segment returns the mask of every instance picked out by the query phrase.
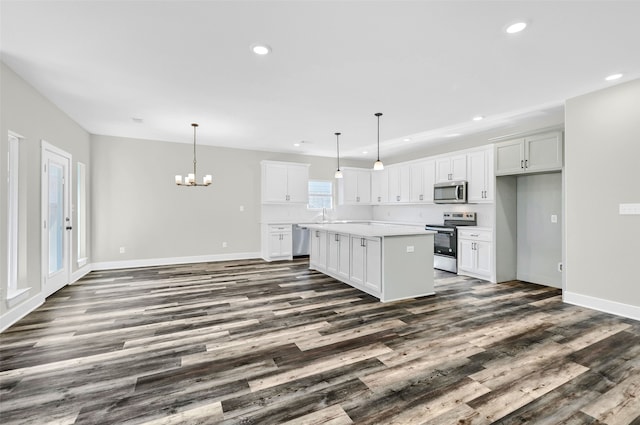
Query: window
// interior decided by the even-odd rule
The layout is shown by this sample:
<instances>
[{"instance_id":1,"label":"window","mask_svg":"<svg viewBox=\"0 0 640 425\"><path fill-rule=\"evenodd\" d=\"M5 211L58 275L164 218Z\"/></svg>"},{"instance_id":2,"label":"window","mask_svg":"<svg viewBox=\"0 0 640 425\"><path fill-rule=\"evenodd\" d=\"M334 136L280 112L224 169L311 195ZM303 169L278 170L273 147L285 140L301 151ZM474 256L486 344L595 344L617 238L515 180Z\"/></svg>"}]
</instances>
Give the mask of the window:
<instances>
[{"instance_id":1,"label":"window","mask_svg":"<svg viewBox=\"0 0 640 425\"><path fill-rule=\"evenodd\" d=\"M86 166L84 163L78 162L77 167L77 246L77 262L80 267L86 264L87 260L87 200L86 177Z\"/></svg>"},{"instance_id":2,"label":"window","mask_svg":"<svg viewBox=\"0 0 640 425\"><path fill-rule=\"evenodd\" d=\"M19 228L18 224L19 185L19 139L10 134L8 138L8 235L8 263L7 267L8 275L8 292L9 296L17 292L18 280L18 232Z\"/></svg>"},{"instance_id":3,"label":"window","mask_svg":"<svg viewBox=\"0 0 640 425\"><path fill-rule=\"evenodd\" d=\"M333 203L333 185L331 181L318 181L310 180L308 184L309 199L308 208L311 209L321 209L323 208L332 209Z\"/></svg>"}]
</instances>

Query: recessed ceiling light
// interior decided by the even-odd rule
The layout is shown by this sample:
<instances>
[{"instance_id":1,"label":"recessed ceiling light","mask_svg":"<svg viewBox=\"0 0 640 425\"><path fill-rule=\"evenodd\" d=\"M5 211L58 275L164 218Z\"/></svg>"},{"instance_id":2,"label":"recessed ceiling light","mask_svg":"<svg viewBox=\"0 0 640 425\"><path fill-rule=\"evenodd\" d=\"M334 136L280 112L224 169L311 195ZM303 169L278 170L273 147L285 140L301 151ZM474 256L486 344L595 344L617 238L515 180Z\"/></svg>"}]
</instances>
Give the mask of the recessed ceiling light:
<instances>
[{"instance_id":1,"label":"recessed ceiling light","mask_svg":"<svg viewBox=\"0 0 640 425\"><path fill-rule=\"evenodd\" d=\"M461 135L460 133L453 133L445 135L445 137L450 138L457 137Z\"/></svg>"},{"instance_id":2,"label":"recessed ceiling light","mask_svg":"<svg viewBox=\"0 0 640 425\"><path fill-rule=\"evenodd\" d=\"M511 24L505 30L507 33L512 34L517 33L522 31L527 27L527 23L525 22L519 22Z\"/></svg>"},{"instance_id":3,"label":"recessed ceiling light","mask_svg":"<svg viewBox=\"0 0 640 425\"><path fill-rule=\"evenodd\" d=\"M368 151L364 150L366 151L362 151L362 154L368 154Z\"/></svg>"},{"instance_id":4,"label":"recessed ceiling light","mask_svg":"<svg viewBox=\"0 0 640 425\"><path fill-rule=\"evenodd\" d=\"M611 81L616 80L622 77L624 75L620 73L616 73L618 74L613 74L606 77L605 80L607 81Z\"/></svg>"},{"instance_id":5,"label":"recessed ceiling light","mask_svg":"<svg viewBox=\"0 0 640 425\"><path fill-rule=\"evenodd\" d=\"M302 144L299 143L294 143L293 146L298 147Z\"/></svg>"},{"instance_id":6,"label":"recessed ceiling light","mask_svg":"<svg viewBox=\"0 0 640 425\"><path fill-rule=\"evenodd\" d=\"M474 117L473 116L473 121L480 121L484 119L484 116L479 115Z\"/></svg>"},{"instance_id":7,"label":"recessed ceiling light","mask_svg":"<svg viewBox=\"0 0 640 425\"><path fill-rule=\"evenodd\" d=\"M411 140L411 138L404 138L403 141L406 142L410 142Z\"/></svg>"},{"instance_id":8,"label":"recessed ceiling light","mask_svg":"<svg viewBox=\"0 0 640 425\"><path fill-rule=\"evenodd\" d=\"M251 47L252 50L255 54L260 55L266 55L270 53L271 52L271 48L267 45L256 44Z\"/></svg>"}]
</instances>

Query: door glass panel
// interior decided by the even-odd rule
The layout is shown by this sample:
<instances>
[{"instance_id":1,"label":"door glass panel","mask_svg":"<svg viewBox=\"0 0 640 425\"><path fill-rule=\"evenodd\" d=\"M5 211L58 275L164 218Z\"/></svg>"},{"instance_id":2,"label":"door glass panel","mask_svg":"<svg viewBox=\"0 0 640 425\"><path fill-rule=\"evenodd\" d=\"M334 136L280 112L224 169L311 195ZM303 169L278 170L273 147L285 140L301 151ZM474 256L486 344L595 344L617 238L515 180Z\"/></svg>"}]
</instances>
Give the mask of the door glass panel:
<instances>
[{"instance_id":1,"label":"door glass panel","mask_svg":"<svg viewBox=\"0 0 640 425\"><path fill-rule=\"evenodd\" d=\"M64 174L64 167L60 164L49 162L49 213L48 222L49 244L49 273L50 275L62 269L64 253L63 249L64 225L64 216L63 189L64 182L63 178Z\"/></svg>"}]
</instances>

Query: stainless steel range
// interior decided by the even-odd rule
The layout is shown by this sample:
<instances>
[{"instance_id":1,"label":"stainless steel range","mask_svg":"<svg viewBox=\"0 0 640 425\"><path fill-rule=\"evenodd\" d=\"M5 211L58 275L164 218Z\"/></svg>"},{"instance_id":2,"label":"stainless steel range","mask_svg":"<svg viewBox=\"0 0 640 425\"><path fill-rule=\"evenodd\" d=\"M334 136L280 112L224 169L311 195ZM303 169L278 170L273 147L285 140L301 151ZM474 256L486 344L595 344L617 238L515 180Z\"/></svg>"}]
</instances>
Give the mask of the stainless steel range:
<instances>
[{"instance_id":1,"label":"stainless steel range","mask_svg":"<svg viewBox=\"0 0 640 425\"><path fill-rule=\"evenodd\" d=\"M477 225L476 212L443 212L444 225L425 225L425 230L429 230L437 232L434 236L434 268L440 269L454 273L457 273L457 227L462 226L473 226Z\"/></svg>"}]
</instances>

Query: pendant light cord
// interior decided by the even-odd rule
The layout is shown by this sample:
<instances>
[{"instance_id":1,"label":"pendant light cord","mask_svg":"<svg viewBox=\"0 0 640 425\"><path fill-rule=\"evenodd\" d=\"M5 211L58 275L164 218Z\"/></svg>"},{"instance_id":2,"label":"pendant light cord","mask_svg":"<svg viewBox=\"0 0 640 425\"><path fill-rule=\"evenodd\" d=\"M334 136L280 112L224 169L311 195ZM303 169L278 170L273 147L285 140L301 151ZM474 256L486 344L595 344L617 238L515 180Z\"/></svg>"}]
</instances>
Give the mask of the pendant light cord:
<instances>
[{"instance_id":1,"label":"pendant light cord","mask_svg":"<svg viewBox=\"0 0 640 425\"><path fill-rule=\"evenodd\" d=\"M342 133L335 133L336 137L337 149L337 169L339 172L340 168L340 164L339 147L339 135Z\"/></svg>"},{"instance_id":2,"label":"pendant light cord","mask_svg":"<svg viewBox=\"0 0 640 425\"><path fill-rule=\"evenodd\" d=\"M194 129L194 142L193 149L194 157L193 161L194 179L196 176L196 133L196 129L198 126L198 124L194 123L192 123L192 125Z\"/></svg>"},{"instance_id":3,"label":"pendant light cord","mask_svg":"<svg viewBox=\"0 0 640 425\"><path fill-rule=\"evenodd\" d=\"M378 120L377 125L377 129L378 133L377 138L377 161L380 161L380 153L379 155L380 147L379 136L380 130L379 132L380 124L380 116L384 114L381 113L376 113L377 119Z\"/></svg>"}]
</instances>

